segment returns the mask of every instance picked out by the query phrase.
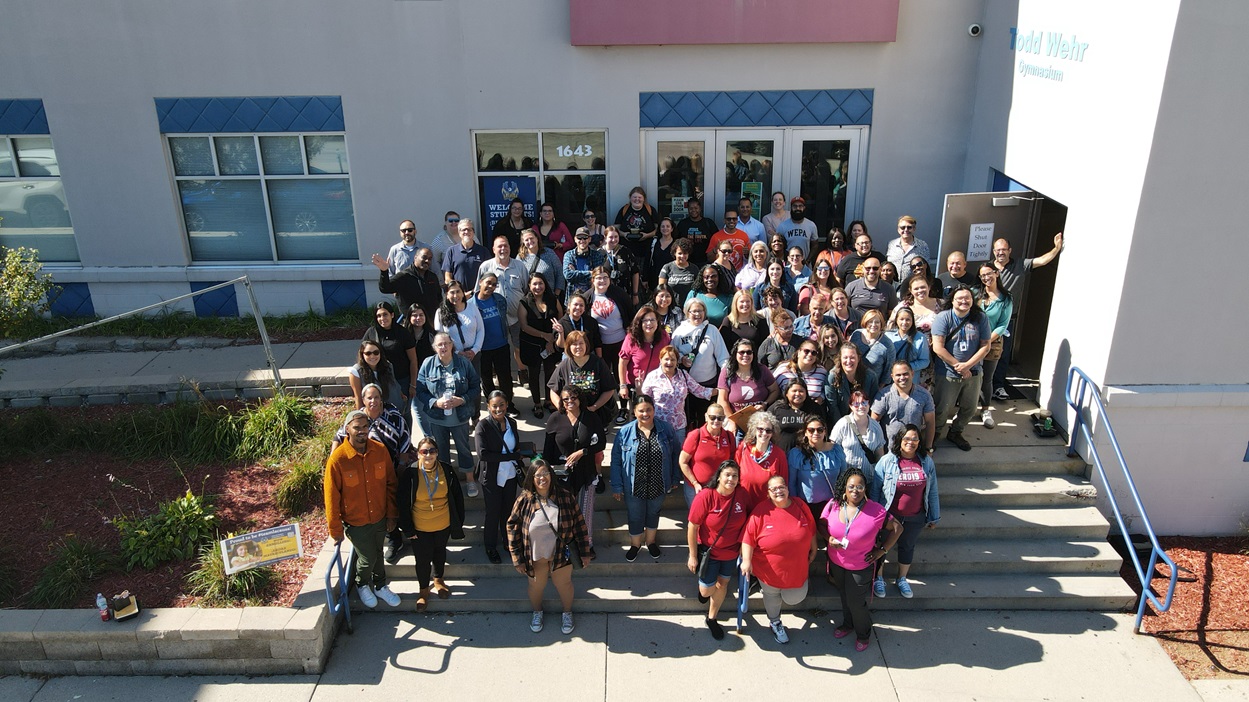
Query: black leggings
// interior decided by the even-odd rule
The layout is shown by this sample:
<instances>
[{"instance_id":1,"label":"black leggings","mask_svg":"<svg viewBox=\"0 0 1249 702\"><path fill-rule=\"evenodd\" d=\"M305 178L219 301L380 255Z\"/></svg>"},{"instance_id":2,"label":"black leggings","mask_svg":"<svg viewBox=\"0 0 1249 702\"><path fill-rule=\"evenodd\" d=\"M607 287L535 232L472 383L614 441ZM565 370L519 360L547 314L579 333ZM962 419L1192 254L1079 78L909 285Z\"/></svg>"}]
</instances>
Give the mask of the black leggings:
<instances>
[{"instance_id":1,"label":"black leggings","mask_svg":"<svg viewBox=\"0 0 1249 702\"><path fill-rule=\"evenodd\" d=\"M867 605L867 600L873 578L873 566L857 571L847 570L830 561L828 565L828 572L839 593L842 609L842 622L838 628L854 629L857 641L865 641L869 639L872 627L872 618Z\"/></svg>"},{"instance_id":2,"label":"black leggings","mask_svg":"<svg viewBox=\"0 0 1249 702\"><path fill-rule=\"evenodd\" d=\"M444 576L448 542L450 535L450 526L441 530L433 532L417 531L412 543L415 557L415 564L418 581L422 590L428 589L431 581L431 571L433 577L441 580Z\"/></svg>"},{"instance_id":3,"label":"black leggings","mask_svg":"<svg viewBox=\"0 0 1249 702\"><path fill-rule=\"evenodd\" d=\"M498 389L502 391L510 406L513 400L513 393L511 359L511 347L506 345L499 348L490 350L482 350L478 356L481 360L481 368L480 373L483 391L482 396L483 400L487 399L490 393L496 389L495 376L497 376L499 384Z\"/></svg>"}]
</instances>

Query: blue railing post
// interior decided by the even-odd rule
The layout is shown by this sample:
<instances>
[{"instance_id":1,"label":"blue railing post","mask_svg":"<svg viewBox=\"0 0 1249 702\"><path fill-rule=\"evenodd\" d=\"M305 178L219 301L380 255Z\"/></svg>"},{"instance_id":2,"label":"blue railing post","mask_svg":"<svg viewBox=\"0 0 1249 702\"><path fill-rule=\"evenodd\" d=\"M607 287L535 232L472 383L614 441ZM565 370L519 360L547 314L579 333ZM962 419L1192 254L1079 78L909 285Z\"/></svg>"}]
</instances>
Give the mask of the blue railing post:
<instances>
[{"instance_id":1,"label":"blue railing post","mask_svg":"<svg viewBox=\"0 0 1249 702\"><path fill-rule=\"evenodd\" d=\"M1178 568L1162 548L1142 503L1101 397L1100 388L1078 367L1074 366L1069 370L1065 397L1067 405L1075 413L1067 455L1074 456L1077 436L1083 436L1088 446L1089 458L1106 489L1106 496L1142 588L1133 632L1139 633L1147 601L1152 602L1159 612L1166 612L1171 605L1178 578ZM1092 402L1097 408L1120 471L1150 543L1151 550L1147 569L1143 568L1129 532L1115 492L1112 487L1090 429L1091 419L1084 416L1087 393L1092 388ZM1168 588L1164 598L1160 601L1152 588L1153 573L1160 560L1169 567L1170 573Z\"/></svg>"},{"instance_id":2,"label":"blue railing post","mask_svg":"<svg viewBox=\"0 0 1249 702\"><path fill-rule=\"evenodd\" d=\"M344 613L348 633L354 633L349 602L349 592L354 575L354 551L350 550L349 542L345 540L336 544L334 555L325 574L325 592L330 616L336 616L340 611ZM348 553L345 560L343 554L344 544L348 544ZM337 578L337 585L331 582L335 574Z\"/></svg>"}]
</instances>

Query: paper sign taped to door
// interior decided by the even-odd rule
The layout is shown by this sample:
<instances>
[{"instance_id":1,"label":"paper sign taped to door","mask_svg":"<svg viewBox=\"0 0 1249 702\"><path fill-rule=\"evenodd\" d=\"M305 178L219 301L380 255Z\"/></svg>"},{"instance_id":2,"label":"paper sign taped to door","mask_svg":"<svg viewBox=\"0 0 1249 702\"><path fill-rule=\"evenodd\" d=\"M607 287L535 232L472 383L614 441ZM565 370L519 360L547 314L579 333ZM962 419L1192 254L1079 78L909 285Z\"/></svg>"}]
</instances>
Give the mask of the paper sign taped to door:
<instances>
[{"instance_id":1,"label":"paper sign taped to door","mask_svg":"<svg viewBox=\"0 0 1249 702\"><path fill-rule=\"evenodd\" d=\"M995 223L976 223L970 226L969 241L965 258L969 261L985 261L990 260Z\"/></svg>"}]
</instances>

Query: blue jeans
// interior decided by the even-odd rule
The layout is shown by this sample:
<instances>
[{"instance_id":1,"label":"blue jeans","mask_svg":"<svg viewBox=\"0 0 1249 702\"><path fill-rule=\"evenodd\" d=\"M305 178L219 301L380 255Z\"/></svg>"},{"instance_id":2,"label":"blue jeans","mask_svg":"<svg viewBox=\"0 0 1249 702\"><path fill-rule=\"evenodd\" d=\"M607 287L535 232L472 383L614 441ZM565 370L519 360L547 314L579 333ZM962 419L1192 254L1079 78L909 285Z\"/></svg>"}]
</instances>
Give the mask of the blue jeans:
<instances>
[{"instance_id":1,"label":"blue jeans","mask_svg":"<svg viewBox=\"0 0 1249 702\"><path fill-rule=\"evenodd\" d=\"M631 488L626 490L624 497L627 513L628 530L630 536L638 536L643 534L646 529L654 530L658 528L659 522L659 512L666 495L651 499L643 499L632 496Z\"/></svg>"},{"instance_id":2,"label":"blue jeans","mask_svg":"<svg viewBox=\"0 0 1249 702\"><path fill-rule=\"evenodd\" d=\"M464 473L472 474L474 466L469 430L467 424L460 424L449 426L430 422L429 426L431 430L431 435L437 444L439 460L457 467ZM457 463L452 463L450 459L450 443L453 438L456 445Z\"/></svg>"},{"instance_id":3,"label":"blue jeans","mask_svg":"<svg viewBox=\"0 0 1249 702\"><path fill-rule=\"evenodd\" d=\"M428 420L428 410L425 410L414 397L410 402L409 410L414 428L418 426L423 436L433 436L431 424Z\"/></svg>"}]
</instances>

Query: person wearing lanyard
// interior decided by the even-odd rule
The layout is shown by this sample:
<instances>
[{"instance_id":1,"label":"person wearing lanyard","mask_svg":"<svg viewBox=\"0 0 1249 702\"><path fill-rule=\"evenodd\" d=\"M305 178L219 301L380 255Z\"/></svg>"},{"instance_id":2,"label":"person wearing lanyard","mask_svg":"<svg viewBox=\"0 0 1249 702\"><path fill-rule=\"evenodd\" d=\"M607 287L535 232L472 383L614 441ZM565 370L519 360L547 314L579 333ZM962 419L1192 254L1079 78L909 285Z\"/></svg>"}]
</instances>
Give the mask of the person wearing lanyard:
<instances>
[{"instance_id":1,"label":"person wearing lanyard","mask_svg":"<svg viewBox=\"0 0 1249 702\"><path fill-rule=\"evenodd\" d=\"M521 472L521 456L518 452L520 436L515 420L507 416L508 402L506 397L501 391L492 391L487 400L488 415L478 423L474 435L478 466L477 476L481 486L485 502L484 531L483 538L486 554L492 564L503 563L497 548L500 535L506 539L504 516L510 513L516 499L517 477Z\"/></svg>"},{"instance_id":2,"label":"person wearing lanyard","mask_svg":"<svg viewBox=\"0 0 1249 702\"><path fill-rule=\"evenodd\" d=\"M420 591L416 604L417 612L425 612L431 595L430 580L439 599L449 599L451 592L444 579L448 539L453 538L460 540L464 538L463 523L464 508L462 491L456 471L448 464L437 460L438 446L432 438L426 437L417 442L417 463L403 474L399 488L399 525L404 535L412 542Z\"/></svg>"},{"instance_id":3,"label":"person wearing lanyard","mask_svg":"<svg viewBox=\"0 0 1249 702\"><path fill-rule=\"evenodd\" d=\"M901 534L902 529L881 505L866 498L867 482L863 472L850 466L843 471L836 482L833 499L828 502L820 517L828 536L828 572L839 592L842 606L842 624L834 629L834 637L841 640L853 632L856 636L855 650L861 652L868 648L872 627L872 618L867 606L867 597L873 578L874 565L894 546ZM882 529L889 531L884 546L876 547L877 536Z\"/></svg>"}]
</instances>

